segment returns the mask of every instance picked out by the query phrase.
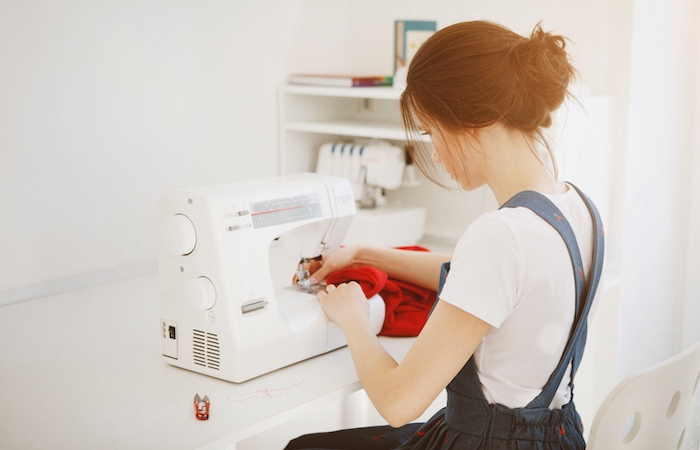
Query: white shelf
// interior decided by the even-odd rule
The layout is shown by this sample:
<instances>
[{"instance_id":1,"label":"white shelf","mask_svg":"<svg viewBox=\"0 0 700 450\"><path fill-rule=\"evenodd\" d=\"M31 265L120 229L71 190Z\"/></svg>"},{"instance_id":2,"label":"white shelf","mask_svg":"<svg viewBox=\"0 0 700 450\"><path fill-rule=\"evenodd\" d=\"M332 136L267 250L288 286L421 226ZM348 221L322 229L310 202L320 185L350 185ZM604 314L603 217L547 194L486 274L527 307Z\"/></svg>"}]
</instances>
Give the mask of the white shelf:
<instances>
[{"instance_id":1,"label":"white shelf","mask_svg":"<svg viewBox=\"0 0 700 450\"><path fill-rule=\"evenodd\" d=\"M300 122L291 122L284 124L285 130L311 133L335 135L373 138L394 140L398 140L402 141L406 139L405 132L401 124L390 122L383 122L375 120L347 119L343 120L318 121Z\"/></svg>"},{"instance_id":2,"label":"white shelf","mask_svg":"<svg viewBox=\"0 0 700 450\"><path fill-rule=\"evenodd\" d=\"M375 139L389 141L394 145L403 146L406 141L406 133L403 126L400 105L401 90L390 87L339 87L296 85L287 84L279 89L279 135L278 174L283 175L304 172L314 172L316 165L319 148L326 143L333 141L340 141L360 143ZM430 146L432 141L428 135L415 137ZM410 199L405 206L420 206ZM414 187L420 183L416 182L401 187Z\"/></svg>"},{"instance_id":3,"label":"white shelf","mask_svg":"<svg viewBox=\"0 0 700 450\"><path fill-rule=\"evenodd\" d=\"M395 100L399 100L403 91L392 87L329 87L317 86L295 85L287 85L283 87L283 92L289 94L295 94L315 96L358 98L376 99Z\"/></svg>"}]
</instances>

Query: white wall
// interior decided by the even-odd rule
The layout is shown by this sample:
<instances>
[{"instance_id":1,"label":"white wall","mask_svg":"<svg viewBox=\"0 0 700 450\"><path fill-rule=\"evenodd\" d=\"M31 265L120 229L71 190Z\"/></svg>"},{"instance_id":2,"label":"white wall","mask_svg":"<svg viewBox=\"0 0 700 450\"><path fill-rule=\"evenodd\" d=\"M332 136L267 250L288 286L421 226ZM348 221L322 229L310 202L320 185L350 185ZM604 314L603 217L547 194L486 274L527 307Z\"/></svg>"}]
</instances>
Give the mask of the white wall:
<instances>
[{"instance_id":1,"label":"white wall","mask_svg":"<svg viewBox=\"0 0 700 450\"><path fill-rule=\"evenodd\" d=\"M206 8L187 2L0 2L0 128L0 211L0 231L0 292L152 261L157 253L156 216L158 195L167 188L273 175L276 148L274 87L284 79L282 61L287 53L278 34L283 33L286 14L280 7L267 11L243 7Z\"/></svg>"},{"instance_id":2,"label":"white wall","mask_svg":"<svg viewBox=\"0 0 700 450\"><path fill-rule=\"evenodd\" d=\"M681 350L700 338L700 326L685 321L684 317L698 318L698 291L691 288L699 256L697 225L697 204L700 199L692 189L700 179L697 171L691 171L700 150L697 139L698 65L700 34L695 26L700 20L697 2L679 0L660 4L651 0L638 0L635 5L631 65L625 174L622 269L625 277L621 301L621 315L626 318L621 326L621 347L626 350L621 356L622 375L655 363ZM689 283L686 291L686 275Z\"/></svg>"},{"instance_id":3,"label":"white wall","mask_svg":"<svg viewBox=\"0 0 700 450\"><path fill-rule=\"evenodd\" d=\"M695 66L694 82L695 105L692 117L686 122L695 133L687 142L691 157L687 169L691 175L688 190L688 226L687 257L685 261L685 283L684 302L682 314L684 320L683 325L684 334L683 339L683 346L688 347L696 340L700 338L698 328L700 321L700 274L700 175L700 123L700 43L698 38L695 43L695 49L688 52L696 55ZM696 16L700 21L700 8L696 3ZM688 66L692 68L692 58Z\"/></svg>"}]
</instances>

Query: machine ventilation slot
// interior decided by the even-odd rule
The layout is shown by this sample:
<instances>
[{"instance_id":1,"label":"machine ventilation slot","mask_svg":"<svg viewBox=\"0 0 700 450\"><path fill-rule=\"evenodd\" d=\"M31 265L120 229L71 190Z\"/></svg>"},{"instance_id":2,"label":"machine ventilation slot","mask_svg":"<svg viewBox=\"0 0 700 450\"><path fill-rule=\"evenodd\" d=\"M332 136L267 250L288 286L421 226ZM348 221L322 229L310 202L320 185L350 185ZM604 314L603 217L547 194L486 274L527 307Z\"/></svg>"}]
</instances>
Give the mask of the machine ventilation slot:
<instances>
[{"instance_id":1,"label":"machine ventilation slot","mask_svg":"<svg viewBox=\"0 0 700 450\"><path fill-rule=\"evenodd\" d=\"M220 348L217 334L205 332L200 330L194 329L193 332L193 353L194 363L197 365L210 368L218 371L220 367Z\"/></svg>"}]
</instances>

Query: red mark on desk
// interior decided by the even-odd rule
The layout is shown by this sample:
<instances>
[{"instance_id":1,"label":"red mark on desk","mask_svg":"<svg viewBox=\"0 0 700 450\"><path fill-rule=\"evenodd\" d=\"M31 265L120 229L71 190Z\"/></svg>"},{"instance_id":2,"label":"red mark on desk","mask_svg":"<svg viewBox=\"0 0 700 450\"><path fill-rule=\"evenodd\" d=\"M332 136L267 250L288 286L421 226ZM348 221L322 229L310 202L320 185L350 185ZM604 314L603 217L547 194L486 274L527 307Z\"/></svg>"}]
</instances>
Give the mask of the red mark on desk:
<instances>
[{"instance_id":1,"label":"red mark on desk","mask_svg":"<svg viewBox=\"0 0 700 450\"><path fill-rule=\"evenodd\" d=\"M304 382L303 378L300 382L288 386L283 388L273 389L269 389L263 386L259 386L254 392L238 393L231 394L226 398L230 401L235 402L243 402L254 398L260 399L272 397L278 397L282 395L283 391L294 387L302 384Z\"/></svg>"}]
</instances>

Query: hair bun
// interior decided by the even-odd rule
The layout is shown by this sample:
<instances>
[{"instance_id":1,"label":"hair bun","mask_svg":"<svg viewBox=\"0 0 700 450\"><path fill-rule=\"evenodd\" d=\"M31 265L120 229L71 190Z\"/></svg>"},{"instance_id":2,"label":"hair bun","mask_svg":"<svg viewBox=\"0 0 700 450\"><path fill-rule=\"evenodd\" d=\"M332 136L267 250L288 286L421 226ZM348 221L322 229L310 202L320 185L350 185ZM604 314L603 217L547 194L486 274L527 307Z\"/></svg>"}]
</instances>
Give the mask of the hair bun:
<instances>
[{"instance_id":1,"label":"hair bun","mask_svg":"<svg viewBox=\"0 0 700 450\"><path fill-rule=\"evenodd\" d=\"M546 32L542 28L540 23L533 30L530 39L525 42L539 51L544 52L548 52L559 57L563 57L566 58L565 45L565 39L561 36Z\"/></svg>"},{"instance_id":2,"label":"hair bun","mask_svg":"<svg viewBox=\"0 0 700 450\"><path fill-rule=\"evenodd\" d=\"M538 125L546 127L551 124L551 117L548 113L557 109L565 99L568 91L568 85L575 74L575 70L571 64L565 50L566 43L564 37L544 31L539 23L534 29L529 39L522 39L515 44L513 50L513 60L515 72L523 85L523 89L532 103L533 108L542 114L542 122Z\"/></svg>"}]
</instances>

